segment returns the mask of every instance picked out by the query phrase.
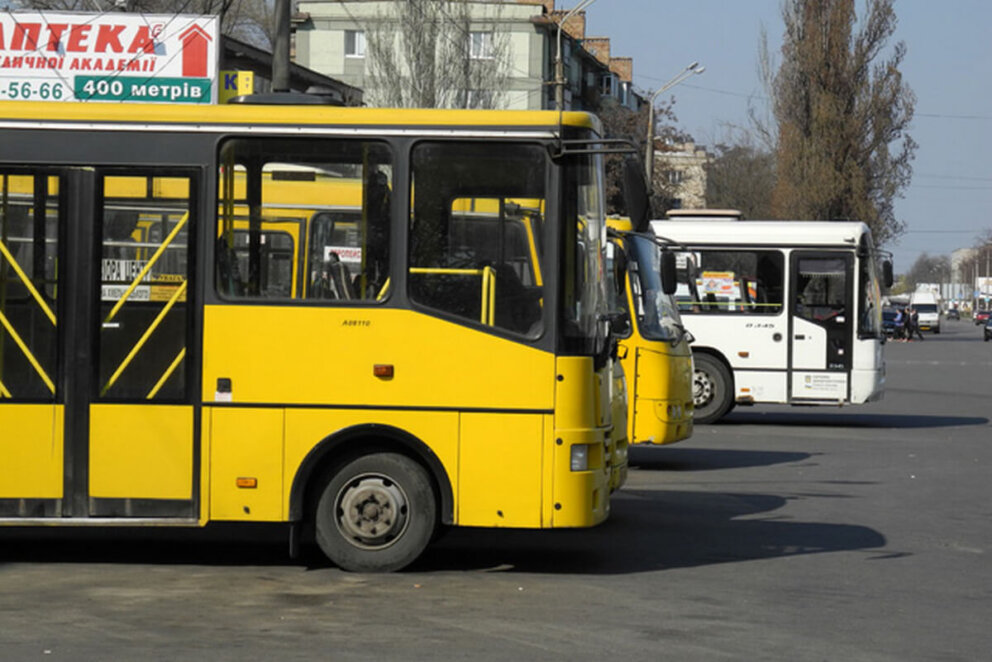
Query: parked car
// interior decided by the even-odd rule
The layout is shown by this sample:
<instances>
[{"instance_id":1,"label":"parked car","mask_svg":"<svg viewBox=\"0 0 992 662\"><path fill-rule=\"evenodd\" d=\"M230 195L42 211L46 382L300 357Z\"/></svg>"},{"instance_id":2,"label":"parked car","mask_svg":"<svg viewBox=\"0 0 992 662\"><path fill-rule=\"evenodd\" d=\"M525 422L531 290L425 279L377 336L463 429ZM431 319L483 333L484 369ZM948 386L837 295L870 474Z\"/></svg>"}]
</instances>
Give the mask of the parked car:
<instances>
[{"instance_id":1,"label":"parked car","mask_svg":"<svg viewBox=\"0 0 992 662\"><path fill-rule=\"evenodd\" d=\"M896 325L896 321L897 310L890 308L882 308L882 325L884 334L890 337L895 334Z\"/></svg>"},{"instance_id":2,"label":"parked car","mask_svg":"<svg viewBox=\"0 0 992 662\"><path fill-rule=\"evenodd\" d=\"M992 316L987 321L983 329L983 333L984 341L989 341L992 337Z\"/></svg>"},{"instance_id":3,"label":"parked car","mask_svg":"<svg viewBox=\"0 0 992 662\"><path fill-rule=\"evenodd\" d=\"M946 320L960 320L960 314L958 308L949 308L946 313Z\"/></svg>"},{"instance_id":4,"label":"parked car","mask_svg":"<svg viewBox=\"0 0 992 662\"><path fill-rule=\"evenodd\" d=\"M977 325L986 324L992 314L992 310L987 309L985 310L981 310L975 311L974 316L974 324Z\"/></svg>"}]
</instances>

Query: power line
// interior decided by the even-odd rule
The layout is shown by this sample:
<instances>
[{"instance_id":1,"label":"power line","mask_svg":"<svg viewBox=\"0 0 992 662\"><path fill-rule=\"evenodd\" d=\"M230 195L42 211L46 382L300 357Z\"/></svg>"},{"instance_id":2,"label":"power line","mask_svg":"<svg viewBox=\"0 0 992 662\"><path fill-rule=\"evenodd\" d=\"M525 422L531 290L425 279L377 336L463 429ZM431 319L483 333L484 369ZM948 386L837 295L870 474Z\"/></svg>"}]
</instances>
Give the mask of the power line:
<instances>
[{"instance_id":1,"label":"power line","mask_svg":"<svg viewBox=\"0 0 992 662\"><path fill-rule=\"evenodd\" d=\"M686 83L681 87L689 88L722 95L767 102L769 98L761 94L751 94L709 87ZM914 118L945 119L982 121L992 120L992 115L960 114L936 113L930 113L914 112ZM654 81L661 81L664 80L656 77L641 75L637 78Z\"/></svg>"},{"instance_id":2,"label":"power line","mask_svg":"<svg viewBox=\"0 0 992 662\"><path fill-rule=\"evenodd\" d=\"M925 173L914 173L914 177L919 177L939 179L951 179L955 180L992 182L992 177L979 177L955 175L944 175Z\"/></svg>"},{"instance_id":3,"label":"power line","mask_svg":"<svg viewBox=\"0 0 992 662\"><path fill-rule=\"evenodd\" d=\"M964 186L942 185L912 184L908 187L911 189L925 189L948 190L988 190L992 191L992 186Z\"/></svg>"}]
</instances>

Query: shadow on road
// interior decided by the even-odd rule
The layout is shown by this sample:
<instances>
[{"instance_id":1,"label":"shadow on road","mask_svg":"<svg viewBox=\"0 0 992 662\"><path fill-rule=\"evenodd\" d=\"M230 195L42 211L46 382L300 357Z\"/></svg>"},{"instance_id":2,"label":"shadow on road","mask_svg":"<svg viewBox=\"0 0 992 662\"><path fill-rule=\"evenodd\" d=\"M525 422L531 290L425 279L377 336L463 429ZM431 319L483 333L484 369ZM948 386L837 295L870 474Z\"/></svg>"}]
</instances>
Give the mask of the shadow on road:
<instances>
[{"instance_id":1,"label":"shadow on road","mask_svg":"<svg viewBox=\"0 0 992 662\"><path fill-rule=\"evenodd\" d=\"M990 423L989 418L983 417L928 415L902 414L827 412L806 410L799 412L753 412L736 410L714 425L770 425L804 427L839 427L905 429L938 428L968 426L981 426Z\"/></svg>"},{"instance_id":2,"label":"shadow on road","mask_svg":"<svg viewBox=\"0 0 992 662\"><path fill-rule=\"evenodd\" d=\"M563 574L624 574L816 553L879 548L887 542L879 532L862 526L791 521L769 514L785 505L790 498L819 498L815 495L791 496L658 490L623 490L614 496L610 520L593 529L561 530L454 529L426 551L409 572L482 571ZM88 563L211 566L292 566L323 570L331 565L314 545L305 545L300 559L288 559L285 526L238 526L222 525L199 530L0 530L0 567L8 563Z\"/></svg>"},{"instance_id":3,"label":"shadow on road","mask_svg":"<svg viewBox=\"0 0 992 662\"><path fill-rule=\"evenodd\" d=\"M685 471L701 471L768 466L803 461L819 453L742 450L707 449L687 447L648 447L632 446L629 451L628 462L631 468L646 470Z\"/></svg>"},{"instance_id":4,"label":"shadow on road","mask_svg":"<svg viewBox=\"0 0 992 662\"><path fill-rule=\"evenodd\" d=\"M485 569L527 573L569 574L624 574L808 554L878 548L887 544L883 534L863 526L789 521L769 515L756 520L752 517L780 509L788 500L778 495L624 490L614 497L612 518L595 529L550 531L455 530L423 556L413 569L418 571L469 570Z\"/></svg>"}]
</instances>

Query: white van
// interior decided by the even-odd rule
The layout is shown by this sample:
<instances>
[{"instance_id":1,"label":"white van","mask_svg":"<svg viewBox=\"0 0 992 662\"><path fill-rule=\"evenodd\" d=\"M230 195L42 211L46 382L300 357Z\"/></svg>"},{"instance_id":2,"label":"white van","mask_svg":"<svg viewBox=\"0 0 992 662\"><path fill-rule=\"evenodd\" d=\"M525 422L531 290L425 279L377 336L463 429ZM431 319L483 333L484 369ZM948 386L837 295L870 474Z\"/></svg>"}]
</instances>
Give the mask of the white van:
<instances>
[{"instance_id":1,"label":"white van","mask_svg":"<svg viewBox=\"0 0 992 662\"><path fill-rule=\"evenodd\" d=\"M934 293L926 291L917 291L912 294L910 301L910 306L918 312L918 322L920 330L928 330L932 331L936 334L940 334L940 324L939 301Z\"/></svg>"}]
</instances>

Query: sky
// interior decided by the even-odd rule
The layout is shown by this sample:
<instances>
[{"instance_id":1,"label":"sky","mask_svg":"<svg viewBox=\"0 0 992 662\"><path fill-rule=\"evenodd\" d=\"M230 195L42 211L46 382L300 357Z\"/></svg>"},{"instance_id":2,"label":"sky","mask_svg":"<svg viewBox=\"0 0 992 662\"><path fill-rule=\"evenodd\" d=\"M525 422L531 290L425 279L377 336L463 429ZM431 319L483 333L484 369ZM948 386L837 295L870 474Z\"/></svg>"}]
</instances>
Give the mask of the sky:
<instances>
[{"instance_id":1,"label":"sky","mask_svg":"<svg viewBox=\"0 0 992 662\"><path fill-rule=\"evenodd\" d=\"M905 273L921 254L949 256L953 250L974 245L978 234L992 227L992 39L988 37L992 21L992 3L988 0L895 0L898 24L893 40L906 42L907 53L900 70L917 98L915 117L908 133L918 144L911 183L895 206L896 217L907 224L907 232L885 248L893 252L896 273ZM767 34L770 49L777 58L783 29L779 0L596 0L586 10L586 35L611 37L611 55L633 57L634 83L642 91L655 91L695 60L706 69L663 94L661 98L674 97L678 126L704 146L727 140L729 126L747 124L748 104L760 108L766 100L758 76L758 52L762 26ZM568 10L579 0L558 0L558 8Z\"/></svg>"}]
</instances>

